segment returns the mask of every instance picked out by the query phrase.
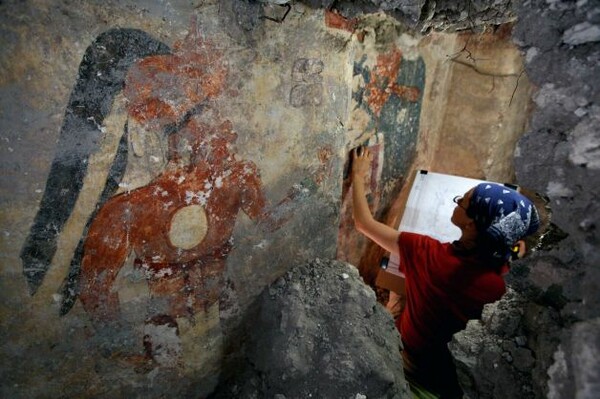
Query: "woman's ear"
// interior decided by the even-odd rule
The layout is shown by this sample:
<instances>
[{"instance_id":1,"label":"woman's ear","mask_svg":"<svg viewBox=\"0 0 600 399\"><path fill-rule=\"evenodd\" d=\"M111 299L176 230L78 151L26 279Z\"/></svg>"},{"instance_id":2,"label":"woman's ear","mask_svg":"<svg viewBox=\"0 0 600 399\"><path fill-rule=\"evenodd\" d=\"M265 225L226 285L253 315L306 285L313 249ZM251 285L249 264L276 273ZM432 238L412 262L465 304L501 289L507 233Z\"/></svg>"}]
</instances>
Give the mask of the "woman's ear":
<instances>
[{"instance_id":1,"label":"woman's ear","mask_svg":"<svg viewBox=\"0 0 600 399\"><path fill-rule=\"evenodd\" d=\"M515 247L518 247L517 256L518 260L519 259L523 258L526 252L526 244L524 240L519 240L515 245Z\"/></svg>"},{"instance_id":2,"label":"woman's ear","mask_svg":"<svg viewBox=\"0 0 600 399\"><path fill-rule=\"evenodd\" d=\"M477 226L475 222L472 218L469 218L469 219L465 227L467 229L476 233L478 232Z\"/></svg>"}]
</instances>

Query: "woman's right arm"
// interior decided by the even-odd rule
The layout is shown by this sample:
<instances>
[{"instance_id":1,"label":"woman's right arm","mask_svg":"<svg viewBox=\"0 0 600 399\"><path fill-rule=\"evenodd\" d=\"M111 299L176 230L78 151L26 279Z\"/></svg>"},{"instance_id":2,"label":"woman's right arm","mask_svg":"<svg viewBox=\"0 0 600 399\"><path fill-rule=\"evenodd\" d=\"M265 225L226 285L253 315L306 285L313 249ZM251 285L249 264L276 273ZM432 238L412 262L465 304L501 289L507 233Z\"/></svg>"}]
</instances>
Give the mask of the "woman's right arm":
<instances>
[{"instance_id":1,"label":"woman's right arm","mask_svg":"<svg viewBox=\"0 0 600 399\"><path fill-rule=\"evenodd\" d=\"M369 151L366 147L361 147L354 150L352 154L352 178L353 214L356 228L360 232L372 240L386 250L393 254L399 255L399 249L398 245L399 231L387 225L375 220L369 208L365 192L365 176L370 173L371 163L371 155Z\"/></svg>"}]
</instances>

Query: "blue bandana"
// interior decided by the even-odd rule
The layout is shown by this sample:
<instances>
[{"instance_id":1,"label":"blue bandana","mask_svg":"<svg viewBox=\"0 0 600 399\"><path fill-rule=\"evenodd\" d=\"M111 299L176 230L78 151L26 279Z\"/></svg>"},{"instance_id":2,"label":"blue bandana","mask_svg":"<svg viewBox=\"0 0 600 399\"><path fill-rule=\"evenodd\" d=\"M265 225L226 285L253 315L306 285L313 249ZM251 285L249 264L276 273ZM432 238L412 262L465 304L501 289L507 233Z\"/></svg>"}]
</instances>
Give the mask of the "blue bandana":
<instances>
[{"instance_id":1,"label":"blue bandana","mask_svg":"<svg viewBox=\"0 0 600 399\"><path fill-rule=\"evenodd\" d=\"M519 240L536 232L540 224L537 210L530 200L516 191L501 185L489 183L482 183L475 187L466 214L474 220L478 230L483 233L484 240L487 244L490 254L494 258L500 260L507 260L510 256L510 248Z\"/></svg>"}]
</instances>

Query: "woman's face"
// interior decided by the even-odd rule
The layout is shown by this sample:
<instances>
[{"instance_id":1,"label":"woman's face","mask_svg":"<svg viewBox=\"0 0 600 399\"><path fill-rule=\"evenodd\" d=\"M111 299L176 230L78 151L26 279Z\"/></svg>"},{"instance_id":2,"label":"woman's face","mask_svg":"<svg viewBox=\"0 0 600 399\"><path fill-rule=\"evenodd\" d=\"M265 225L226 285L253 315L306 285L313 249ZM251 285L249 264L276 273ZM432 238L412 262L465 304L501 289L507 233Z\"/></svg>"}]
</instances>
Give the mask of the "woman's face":
<instances>
[{"instance_id":1,"label":"woman's face","mask_svg":"<svg viewBox=\"0 0 600 399\"><path fill-rule=\"evenodd\" d=\"M451 218L451 222L462 230L469 222L473 222L473 220L468 216L466 211L468 208L471 198L473 194L474 188L468 191L459 199L457 204L454 210Z\"/></svg>"}]
</instances>

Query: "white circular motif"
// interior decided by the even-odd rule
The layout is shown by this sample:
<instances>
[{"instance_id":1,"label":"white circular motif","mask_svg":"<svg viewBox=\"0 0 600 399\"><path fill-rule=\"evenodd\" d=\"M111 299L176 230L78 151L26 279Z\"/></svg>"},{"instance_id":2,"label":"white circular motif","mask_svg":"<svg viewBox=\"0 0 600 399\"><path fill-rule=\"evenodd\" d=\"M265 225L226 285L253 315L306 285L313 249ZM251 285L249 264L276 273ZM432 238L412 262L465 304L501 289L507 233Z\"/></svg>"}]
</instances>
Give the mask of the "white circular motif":
<instances>
[{"instance_id":1,"label":"white circular motif","mask_svg":"<svg viewBox=\"0 0 600 399\"><path fill-rule=\"evenodd\" d=\"M187 250L192 249L202 242L207 233L208 226L206 213L203 207L199 205L191 205L179 209L173 216L171 220L168 236L170 243L175 247Z\"/></svg>"}]
</instances>

